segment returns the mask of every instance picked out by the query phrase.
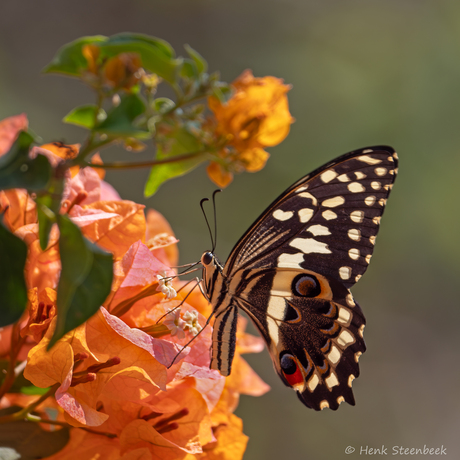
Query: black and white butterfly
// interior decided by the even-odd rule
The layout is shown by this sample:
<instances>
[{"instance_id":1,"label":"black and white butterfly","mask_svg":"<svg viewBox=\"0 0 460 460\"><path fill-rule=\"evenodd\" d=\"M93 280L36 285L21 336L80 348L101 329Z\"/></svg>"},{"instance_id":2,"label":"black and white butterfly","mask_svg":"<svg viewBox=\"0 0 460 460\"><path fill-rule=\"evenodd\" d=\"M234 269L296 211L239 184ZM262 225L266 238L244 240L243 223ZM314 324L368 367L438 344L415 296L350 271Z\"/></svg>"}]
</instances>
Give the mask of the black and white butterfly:
<instances>
[{"instance_id":1,"label":"black and white butterfly","mask_svg":"<svg viewBox=\"0 0 460 460\"><path fill-rule=\"evenodd\" d=\"M305 405L316 410L327 407L336 410L341 402L355 403L351 387L353 381L359 374L358 358L366 349L363 337L365 319L362 310L354 300L349 290L364 274L371 258L382 215L397 172L397 155L391 147L377 146L357 150L339 157L300 179L279 196L262 214L241 238L233 249L225 265L221 264L211 250L202 255L204 290L213 307L214 323L211 367L225 376L230 375L235 349L238 309L245 311L257 327L265 340L277 372L286 385L292 387Z\"/></svg>"}]
</instances>

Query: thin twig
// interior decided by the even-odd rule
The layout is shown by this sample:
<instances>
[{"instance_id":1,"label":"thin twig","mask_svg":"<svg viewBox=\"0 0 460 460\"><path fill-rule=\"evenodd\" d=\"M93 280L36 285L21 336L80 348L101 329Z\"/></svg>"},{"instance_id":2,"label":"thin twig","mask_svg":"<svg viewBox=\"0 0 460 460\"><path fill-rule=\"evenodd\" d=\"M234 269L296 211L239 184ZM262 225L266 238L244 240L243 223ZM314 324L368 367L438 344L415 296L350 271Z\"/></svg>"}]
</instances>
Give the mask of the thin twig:
<instances>
[{"instance_id":1,"label":"thin twig","mask_svg":"<svg viewBox=\"0 0 460 460\"><path fill-rule=\"evenodd\" d=\"M48 389L49 390L39 398L28 406L23 408L17 412L4 416L0 417L0 424L3 423L27 419L27 418L31 412L49 397L55 394L61 383L57 383Z\"/></svg>"},{"instance_id":2,"label":"thin twig","mask_svg":"<svg viewBox=\"0 0 460 460\"><path fill-rule=\"evenodd\" d=\"M173 157L163 159L132 163L116 162L112 163L98 164L87 163L87 165L93 168L112 169L131 169L149 167L164 164L178 162L190 159L197 157L206 153L206 151L198 151L200 152L186 153L188 154L177 155Z\"/></svg>"}]
</instances>

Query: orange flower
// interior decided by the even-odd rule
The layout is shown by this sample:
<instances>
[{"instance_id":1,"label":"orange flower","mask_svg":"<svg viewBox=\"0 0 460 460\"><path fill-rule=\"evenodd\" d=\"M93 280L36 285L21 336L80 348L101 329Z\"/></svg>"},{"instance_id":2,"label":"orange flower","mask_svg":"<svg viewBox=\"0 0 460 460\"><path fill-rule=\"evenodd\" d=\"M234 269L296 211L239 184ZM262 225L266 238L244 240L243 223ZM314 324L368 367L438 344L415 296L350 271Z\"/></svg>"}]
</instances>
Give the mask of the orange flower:
<instances>
[{"instance_id":1,"label":"orange flower","mask_svg":"<svg viewBox=\"0 0 460 460\"><path fill-rule=\"evenodd\" d=\"M136 241L128 250L121 260L116 262L114 268L114 281L112 287L112 294L110 298L110 311L118 316L122 316L125 313L137 302L146 297L148 297L149 304L158 303L161 299L161 295L153 301L152 296L158 294L158 280L157 276L160 272L169 270L169 267L160 262L141 241ZM139 325L144 326L141 321Z\"/></svg>"},{"instance_id":2,"label":"orange flower","mask_svg":"<svg viewBox=\"0 0 460 460\"><path fill-rule=\"evenodd\" d=\"M170 389L165 393L158 394L151 402L149 407L145 406L140 412L141 418L133 411L134 418L128 423L124 422L124 426L119 438L122 452L130 451L141 448L147 448L151 454L153 458L160 458L166 460L174 460L182 458L188 453L193 454L198 454L202 452L202 443L210 441L210 418L206 404L201 394L184 382Z\"/></svg>"},{"instance_id":3,"label":"orange flower","mask_svg":"<svg viewBox=\"0 0 460 460\"><path fill-rule=\"evenodd\" d=\"M13 232L22 226L35 223L37 222L37 217L36 204L30 197L30 196L25 189L9 189L11 190L0 191L0 211L3 215L3 223Z\"/></svg>"},{"instance_id":4,"label":"orange flower","mask_svg":"<svg viewBox=\"0 0 460 460\"><path fill-rule=\"evenodd\" d=\"M37 288L28 290L29 310L29 319L27 324L20 332L21 337L31 336L36 343L40 342L47 330L52 320L56 314L56 302L57 294L55 290L47 288L39 292Z\"/></svg>"},{"instance_id":5,"label":"orange flower","mask_svg":"<svg viewBox=\"0 0 460 460\"><path fill-rule=\"evenodd\" d=\"M236 91L233 96L224 104L214 97L209 97L209 105L218 122L218 131L223 135L228 137L231 144L241 151L256 147L274 146L280 143L289 133L290 125L293 121L292 117L289 112L286 93L290 90L290 85L284 85L281 79L269 76L255 79L250 70L247 70L231 84Z\"/></svg>"},{"instance_id":6,"label":"orange flower","mask_svg":"<svg viewBox=\"0 0 460 460\"><path fill-rule=\"evenodd\" d=\"M82 47L82 53L87 61L88 65L87 70L92 73L97 75L98 69L98 64L97 62L100 55L100 49L97 45L93 44L87 44Z\"/></svg>"},{"instance_id":7,"label":"orange flower","mask_svg":"<svg viewBox=\"0 0 460 460\"><path fill-rule=\"evenodd\" d=\"M152 397L159 389L166 390L167 376L166 366L179 351L179 347L173 343L151 337L139 330L130 328L120 319L110 314L103 307L89 321L66 335L47 352L48 344L53 332L53 324L48 330L43 339L29 352L27 365L23 375L39 388L60 384L56 394L56 400L66 413L66 421L73 426L99 426L108 419L107 411L108 403L104 405L104 411L101 411L99 401L103 398L139 402Z\"/></svg>"},{"instance_id":8,"label":"orange flower","mask_svg":"<svg viewBox=\"0 0 460 460\"><path fill-rule=\"evenodd\" d=\"M106 250L112 252L116 260L121 259L134 242L145 238L145 234L146 226L144 212L144 206L127 200L120 201L97 201L75 209L70 215L75 223L81 227L83 235Z\"/></svg>"},{"instance_id":9,"label":"orange flower","mask_svg":"<svg viewBox=\"0 0 460 460\"><path fill-rule=\"evenodd\" d=\"M233 178L233 173L227 170L219 163L213 161L208 164L206 171L211 180L219 187L224 188L228 186L232 182Z\"/></svg>"},{"instance_id":10,"label":"orange flower","mask_svg":"<svg viewBox=\"0 0 460 460\"><path fill-rule=\"evenodd\" d=\"M251 172L256 172L260 170L264 167L267 160L268 160L269 154L265 151L258 147L253 148L245 150L239 155L239 159L243 164L246 171Z\"/></svg>"},{"instance_id":11,"label":"orange flower","mask_svg":"<svg viewBox=\"0 0 460 460\"><path fill-rule=\"evenodd\" d=\"M15 140L21 130L27 130L28 124L27 116L23 114L15 116L9 117L0 121L0 156L8 152L11 146Z\"/></svg>"},{"instance_id":12,"label":"orange flower","mask_svg":"<svg viewBox=\"0 0 460 460\"><path fill-rule=\"evenodd\" d=\"M109 85L115 88L120 88L128 90L137 84L142 75L140 71L142 64L142 62L138 54L134 53L122 53L112 58L108 59L104 67L104 75L106 80Z\"/></svg>"},{"instance_id":13,"label":"orange flower","mask_svg":"<svg viewBox=\"0 0 460 460\"><path fill-rule=\"evenodd\" d=\"M237 151L236 156L232 149L222 149L219 153L219 158L208 166L208 174L212 180L221 186L226 186L231 180L234 172L245 170L253 173L263 168L269 156L263 148L277 145L288 135L293 119L289 112L287 94L291 86L284 85L282 80L271 76L256 79L248 69L232 83L235 92L227 102L223 103L215 97L209 97L209 106L215 116L217 123L216 132L227 145Z\"/></svg>"},{"instance_id":14,"label":"orange flower","mask_svg":"<svg viewBox=\"0 0 460 460\"><path fill-rule=\"evenodd\" d=\"M67 145L61 142L53 142L40 146L36 146L31 149L30 154L31 157L34 158L39 154L46 156L53 167L55 167L64 160L72 159L77 157L79 152L80 144ZM78 172L78 167L74 171L74 173Z\"/></svg>"},{"instance_id":15,"label":"orange flower","mask_svg":"<svg viewBox=\"0 0 460 460\"><path fill-rule=\"evenodd\" d=\"M62 208L81 229L85 236L115 254L114 277L111 294L97 313L86 322L60 339L51 349L47 350L59 312L56 306L56 288L61 267L58 243L59 233L56 224L52 227L48 248L43 252L39 246L35 204L25 192L16 189L0 194L0 207L4 212L4 222L29 246L25 273L29 294L29 307L19 324L0 330L0 352L5 358L14 344L18 349L17 359L24 359L28 350L24 376L37 387L52 387L55 392L52 406L59 411L58 420L69 423L71 440L63 450L49 458L55 460L96 457L111 459L206 459L237 460L242 458L247 442L240 419L233 414L241 394L260 395L269 389L241 357L241 353L262 351L262 340L244 333L244 322L239 324L232 376L225 378L209 367L212 338L212 323L202 330L213 308L196 286L177 280L174 268L178 259L177 241L169 224L161 214L151 209L145 218L143 206L122 199L103 182L93 168L83 168L67 176ZM257 145L242 152L229 151L248 171L264 161ZM57 162L75 153L71 146L48 145L35 149ZM34 409L43 420L47 419L42 405ZM22 398L20 405L27 406L36 398ZM75 427L89 427L91 432L82 431ZM172 298L165 297L159 286Z\"/></svg>"},{"instance_id":16,"label":"orange flower","mask_svg":"<svg viewBox=\"0 0 460 460\"><path fill-rule=\"evenodd\" d=\"M80 144L65 144L57 140L56 142L48 143L34 149L34 154L39 153L46 155L50 162L54 166L63 159L65 160L77 158L80 148ZM91 158L91 162L94 164L102 164L102 159L98 153ZM72 178L80 171L80 166L72 166L69 170ZM102 169L98 168L96 171L100 178L103 179L105 174ZM53 155L46 153L50 151Z\"/></svg>"},{"instance_id":17,"label":"orange flower","mask_svg":"<svg viewBox=\"0 0 460 460\"><path fill-rule=\"evenodd\" d=\"M248 440L248 437L242 433L243 425L242 420L238 417L231 413L228 413L228 417L226 421L213 427L213 434L216 440L204 446L202 454L195 457L187 457L183 460L192 460L192 458L197 458L201 460L238 460L242 459L245 451Z\"/></svg>"},{"instance_id":18,"label":"orange flower","mask_svg":"<svg viewBox=\"0 0 460 460\"><path fill-rule=\"evenodd\" d=\"M154 255L164 263L173 266L178 266L178 257L177 240L171 227L162 214L155 210L149 209L146 215L146 226L147 224L145 240L147 245Z\"/></svg>"},{"instance_id":19,"label":"orange flower","mask_svg":"<svg viewBox=\"0 0 460 460\"><path fill-rule=\"evenodd\" d=\"M80 149L80 144L75 144L69 145L59 141L50 143L40 146L40 149L44 149L51 152L58 157L65 160L69 159L73 159L77 157Z\"/></svg>"},{"instance_id":20,"label":"orange flower","mask_svg":"<svg viewBox=\"0 0 460 460\"><path fill-rule=\"evenodd\" d=\"M22 239L26 244L28 248L28 253L25 268L25 278L28 289L37 288L39 292L47 287L55 289L58 282L61 266L58 243L59 232L56 225L52 226L48 246L44 251L40 248L38 223L22 226L15 231L15 235Z\"/></svg>"}]
</instances>

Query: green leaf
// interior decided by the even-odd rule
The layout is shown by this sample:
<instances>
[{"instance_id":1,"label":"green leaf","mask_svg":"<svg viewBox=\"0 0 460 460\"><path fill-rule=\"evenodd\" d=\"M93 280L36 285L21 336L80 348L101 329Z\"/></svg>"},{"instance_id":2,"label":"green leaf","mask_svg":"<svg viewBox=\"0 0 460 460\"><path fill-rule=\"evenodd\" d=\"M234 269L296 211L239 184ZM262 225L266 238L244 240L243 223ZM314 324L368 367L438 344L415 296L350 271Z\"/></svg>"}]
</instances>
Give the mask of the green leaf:
<instances>
[{"instance_id":1,"label":"green leaf","mask_svg":"<svg viewBox=\"0 0 460 460\"><path fill-rule=\"evenodd\" d=\"M211 91L213 96L217 98L218 98L221 103L225 103L231 98L232 94L232 90L230 86L224 83L217 81L211 81Z\"/></svg>"},{"instance_id":2,"label":"green leaf","mask_svg":"<svg viewBox=\"0 0 460 460\"><path fill-rule=\"evenodd\" d=\"M195 50L192 48L187 44L185 44L184 47L189 55L195 63L197 69L199 74L203 73L207 71L208 67L207 61Z\"/></svg>"},{"instance_id":3,"label":"green leaf","mask_svg":"<svg viewBox=\"0 0 460 460\"><path fill-rule=\"evenodd\" d=\"M123 48L122 53L129 49L129 47L134 43L141 43L156 49L158 53L162 55L164 58L171 59L175 58L175 53L173 48L167 41L154 37L148 35L128 32L124 32L122 33L116 34L109 37L109 44L112 45L126 46L128 48Z\"/></svg>"},{"instance_id":4,"label":"green leaf","mask_svg":"<svg viewBox=\"0 0 460 460\"><path fill-rule=\"evenodd\" d=\"M39 229L39 238L40 246L43 251L48 247L49 236L52 226L56 221L55 213L49 208L53 208L53 197L50 193L36 198L37 206L37 210Z\"/></svg>"},{"instance_id":5,"label":"green leaf","mask_svg":"<svg viewBox=\"0 0 460 460\"><path fill-rule=\"evenodd\" d=\"M0 459L10 460L21 459L35 459L48 457L58 452L63 449L70 439L69 427L65 427L52 431L47 431L41 428L39 424L28 421L21 420L1 424L0 437ZM22 409L22 407L16 406L12 406L5 409L0 410L0 416L10 415Z\"/></svg>"},{"instance_id":6,"label":"green leaf","mask_svg":"<svg viewBox=\"0 0 460 460\"><path fill-rule=\"evenodd\" d=\"M232 87L228 83L220 81L220 77L219 72L214 72L208 76L208 82L209 90L211 94L219 99L223 103L227 102L233 94Z\"/></svg>"},{"instance_id":7,"label":"green leaf","mask_svg":"<svg viewBox=\"0 0 460 460\"><path fill-rule=\"evenodd\" d=\"M24 188L30 191L36 191L44 189L50 180L52 172L52 168L47 158L41 154L32 160L29 156L29 149L34 140L32 136L25 132L21 132L8 153L0 157L0 189Z\"/></svg>"},{"instance_id":8,"label":"green leaf","mask_svg":"<svg viewBox=\"0 0 460 460\"><path fill-rule=\"evenodd\" d=\"M147 70L158 75L168 82L172 83L176 82L178 73L182 64L182 58L175 58L175 54L173 49L166 41L153 37L141 34L127 33L121 33L110 37L110 38L100 46L106 56L110 57L125 52L135 52L139 54L141 58L143 67Z\"/></svg>"},{"instance_id":9,"label":"green leaf","mask_svg":"<svg viewBox=\"0 0 460 460\"><path fill-rule=\"evenodd\" d=\"M30 395L42 395L46 393L50 388L49 387L45 388L43 388L37 387L33 385L28 385L30 386L25 386L21 387L19 392L23 394Z\"/></svg>"},{"instance_id":10,"label":"green leaf","mask_svg":"<svg viewBox=\"0 0 460 460\"><path fill-rule=\"evenodd\" d=\"M75 77L80 77L88 65L86 58L83 56L82 47L88 44L97 44L101 50L100 59L109 58L125 52L134 52L139 54L142 60L142 64L145 69L156 74L165 80L170 83L175 83L180 69L182 65L183 59L175 57L174 51L170 44L163 40L143 34L125 33L121 33L110 37L100 36L86 36L69 43L60 48L50 64L44 68L43 72L48 73L59 73Z\"/></svg>"},{"instance_id":11,"label":"green leaf","mask_svg":"<svg viewBox=\"0 0 460 460\"><path fill-rule=\"evenodd\" d=\"M134 122L136 118L144 113L146 106L140 97L134 94L130 94L122 97L120 104L113 109L107 114L107 118L93 129L97 132L106 134L111 137L132 137L144 139L150 137L150 132L139 128L134 125Z\"/></svg>"},{"instance_id":12,"label":"green leaf","mask_svg":"<svg viewBox=\"0 0 460 460\"><path fill-rule=\"evenodd\" d=\"M55 222L55 217L53 213L46 207L37 206L37 210L39 229L39 236L40 248L44 251L48 247L49 237L53 223Z\"/></svg>"},{"instance_id":13,"label":"green leaf","mask_svg":"<svg viewBox=\"0 0 460 460\"><path fill-rule=\"evenodd\" d=\"M18 321L26 308L27 300L27 289L24 277L24 270L27 254L27 245L20 239L7 230L5 226L0 221L0 312L0 328Z\"/></svg>"},{"instance_id":14,"label":"green leaf","mask_svg":"<svg viewBox=\"0 0 460 460\"><path fill-rule=\"evenodd\" d=\"M180 126L176 126L174 130L169 133L167 139L164 143L158 150L157 155L159 159L187 153L197 152L202 149L202 145L199 139L189 131L193 125L189 129L186 125Z\"/></svg>"},{"instance_id":15,"label":"green leaf","mask_svg":"<svg viewBox=\"0 0 460 460\"><path fill-rule=\"evenodd\" d=\"M49 235L53 224L56 223L56 215L59 214L61 208L62 196L64 189L64 177L60 174L58 178L54 174L48 184L46 193L40 194L36 197L38 221L39 225L39 240L41 249L44 250L48 247Z\"/></svg>"},{"instance_id":16,"label":"green leaf","mask_svg":"<svg viewBox=\"0 0 460 460\"><path fill-rule=\"evenodd\" d=\"M95 44L99 45L107 40L107 37L103 36L87 36L78 39L67 44L60 48L50 64L43 69L43 73L59 73L75 77L79 77L88 65L87 59L83 56L82 51L83 46L89 44Z\"/></svg>"},{"instance_id":17,"label":"green leaf","mask_svg":"<svg viewBox=\"0 0 460 460\"><path fill-rule=\"evenodd\" d=\"M77 225L72 222L68 216L64 215L58 216L58 223L60 234L59 246L62 262L62 268L58 291L58 301L59 315L62 311L63 305L68 305L71 301L73 295L78 286L82 284L90 271L93 260L93 255L87 247L85 243L85 239Z\"/></svg>"},{"instance_id":18,"label":"green leaf","mask_svg":"<svg viewBox=\"0 0 460 460\"><path fill-rule=\"evenodd\" d=\"M156 192L161 185L168 180L185 174L192 170L206 159L204 153L190 159L184 160L178 162L162 164L152 167L150 174L145 186L144 193L145 197L149 197L156 193Z\"/></svg>"},{"instance_id":19,"label":"green leaf","mask_svg":"<svg viewBox=\"0 0 460 460\"><path fill-rule=\"evenodd\" d=\"M98 107L95 105L84 105L74 109L64 117L63 121L66 123L72 124L83 127L88 129L92 129L98 119Z\"/></svg>"},{"instance_id":20,"label":"green leaf","mask_svg":"<svg viewBox=\"0 0 460 460\"><path fill-rule=\"evenodd\" d=\"M152 167L150 174L145 186L144 195L148 197L154 194L162 183L168 180L185 174L193 169L206 159L205 153L199 153L202 149L202 144L185 126L181 126L172 131L164 142L164 144L159 146L157 152L157 160L168 159L173 159L175 156L192 153L197 153L196 156L178 161L161 164Z\"/></svg>"},{"instance_id":21,"label":"green leaf","mask_svg":"<svg viewBox=\"0 0 460 460\"><path fill-rule=\"evenodd\" d=\"M56 330L50 343L50 347L65 334L81 324L95 314L110 292L113 275L113 259L111 254L104 251L96 245L84 238L79 228L65 215L57 215L60 234L59 247L61 258L62 268L57 291L57 304L58 312Z\"/></svg>"},{"instance_id":22,"label":"green leaf","mask_svg":"<svg viewBox=\"0 0 460 460\"><path fill-rule=\"evenodd\" d=\"M194 61L189 59L185 59L183 63L183 65L181 69L181 75L183 78L187 78L193 80L197 80L198 78L198 70Z\"/></svg>"}]
</instances>

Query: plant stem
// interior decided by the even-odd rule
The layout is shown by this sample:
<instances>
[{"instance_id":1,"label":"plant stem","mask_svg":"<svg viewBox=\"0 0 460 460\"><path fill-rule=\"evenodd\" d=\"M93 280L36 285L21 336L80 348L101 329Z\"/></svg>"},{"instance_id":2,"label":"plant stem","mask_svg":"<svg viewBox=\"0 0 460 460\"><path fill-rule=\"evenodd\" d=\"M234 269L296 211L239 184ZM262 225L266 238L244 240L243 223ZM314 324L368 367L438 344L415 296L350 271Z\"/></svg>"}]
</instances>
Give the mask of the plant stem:
<instances>
[{"instance_id":1,"label":"plant stem","mask_svg":"<svg viewBox=\"0 0 460 460\"><path fill-rule=\"evenodd\" d=\"M42 419L41 417L34 415L28 414L25 418L26 421L37 423L43 423L53 425L61 426L65 427L69 427L69 425L67 422L63 422L55 420Z\"/></svg>"},{"instance_id":2,"label":"plant stem","mask_svg":"<svg viewBox=\"0 0 460 460\"><path fill-rule=\"evenodd\" d=\"M171 163L183 161L197 157L206 153L206 151L197 151L199 152L194 152L163 159L140 162L130 163L119 162L100 164L102 165L96 164L87 163L86 166L90 166L94 168L113 169L132 169L139 168L150 167L163 164Z\"/></svg>"},{"instance_id":3,"label":"plant stem","mask_svg":"<svg viewBox=\"0 0 460 460\"><path fill-rule=\"evenodd\" d=\"M107 139L97 142L93 142L94 134L93 132L90 137L91 139L80 152L78 156L72 162L71 166L77 165L81 165L86 157L94 151L99 149L112 143L118 139Z\"/></svg>"},{"instance_id":4,"label":"plant stem","mask_svg":"<svg viewBox=\"0 0 460 460\"><path fill-rule=\"evenodd\" d=\"M67 422L63 422L55 420L42 419L42 418L32 415L28 415L25 420L36 423L40 423L54 425L65 427L72 428ZM101 432L90 428L84 427L78 427L78 428L94 434L105 436L109 438L117 438L116 434L105 432Z\"/></svg>"},{"instance_id":5,"label":"plant stem","mask_svg":"<svg viewBox=\"0 0 460 460\"><path fill-rule=\"evenodd\" d=\"M60 383L57 383L51 387L48 391L35 401L28 406L15 413L1 417L0 418L0 424L20 420L27 419L30 413L31 412L49 397L55 394L56 390L60 387Z\"/></svg>"},{"instance_id":6,"label":"plant stem","mask_svg":"<svg viewBox=\"0 0 460 460\"><path fill-rule=\"evenodd\" d=\"M107 139L99 142L94 142L95 134L94 128L97 124L98 120L97 118L102 106L105 96L101 88L98 88L97 93L96 110L94 116L93 124L93 128L75 160L76 160L73 165L81 164L86 156L87 156L95 150L112 142L114 141Z\"/></svg>"},{"instance_id":7,"label":"plant stem","mask_svg":"<svg viewBox=\"0 0 460 460\"><path fill-rule=\"evenodd\" d=\"M183 100L184 96L183 92L179 84L177 83L170 83L171 86L174 91L177 98L178 102L182 100ZM177 108L177 105L176 106Z\"/></svg>"},{"instance_id":8,"label":"plant stem","mask_svg":"<svg viewBox=\"0 0 460 460\"><path fill-rule=\"evenodd\" d=\"M80 427L80 429L81 429L88 432L93 434L105 436L109 438L116 438L117 436L117 435L113 433L103 432L96 431L96 430L84 427Z\"/></svg>"}]
</instances>

